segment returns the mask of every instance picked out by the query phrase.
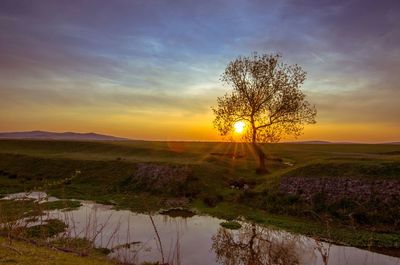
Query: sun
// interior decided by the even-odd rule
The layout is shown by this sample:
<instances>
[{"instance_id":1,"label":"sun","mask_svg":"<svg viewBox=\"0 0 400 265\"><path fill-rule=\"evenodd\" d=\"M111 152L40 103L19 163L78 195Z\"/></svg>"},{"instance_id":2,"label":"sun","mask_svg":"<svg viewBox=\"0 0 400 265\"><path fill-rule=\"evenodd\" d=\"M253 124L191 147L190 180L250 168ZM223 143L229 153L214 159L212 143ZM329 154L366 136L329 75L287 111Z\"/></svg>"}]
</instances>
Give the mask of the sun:
<instances>
[{"instance_id":1,"label":"sun","mask_svg":"<svg viewBox=\"0 0 400 265\"><path fill-rule=\"evenodd\" d=\"M244 131L245 127L245 123L242 121L239 121L235 122L233 126L235 133L240 134L242 134Z\"/></svg>"}]
</instances>

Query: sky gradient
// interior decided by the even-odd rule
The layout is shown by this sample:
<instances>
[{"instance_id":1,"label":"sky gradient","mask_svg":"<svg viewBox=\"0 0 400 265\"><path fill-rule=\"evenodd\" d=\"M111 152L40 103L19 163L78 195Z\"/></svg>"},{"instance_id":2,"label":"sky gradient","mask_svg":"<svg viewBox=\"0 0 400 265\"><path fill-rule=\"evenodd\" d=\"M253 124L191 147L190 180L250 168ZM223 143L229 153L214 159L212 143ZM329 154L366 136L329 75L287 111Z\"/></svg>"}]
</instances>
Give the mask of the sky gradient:
<instances>
[{"instance_id":1,"label":"sky gradient","mask_svg":"<svg viewBox=\"0 0 400 265\"><path fill-rule=\"evenodd\" d=\"M317 124L308 126L299 140L317 140L373 142L400 141L400 1L259 1L240 0L193 1L173 0L84 0L80 1L46 0L37 1L1 0L0 6L0 131L15 131L36 130L94 132L138 139L161 140L219 140L218 132L211 126L213 118L210 106L215 105L217 97L230 90L218 80L228 62L240 55L248 55L254 51L261 53L281 53L285 62L300 64L308 73L303 89L318 111Z\"/></svg>"}]
</instances>

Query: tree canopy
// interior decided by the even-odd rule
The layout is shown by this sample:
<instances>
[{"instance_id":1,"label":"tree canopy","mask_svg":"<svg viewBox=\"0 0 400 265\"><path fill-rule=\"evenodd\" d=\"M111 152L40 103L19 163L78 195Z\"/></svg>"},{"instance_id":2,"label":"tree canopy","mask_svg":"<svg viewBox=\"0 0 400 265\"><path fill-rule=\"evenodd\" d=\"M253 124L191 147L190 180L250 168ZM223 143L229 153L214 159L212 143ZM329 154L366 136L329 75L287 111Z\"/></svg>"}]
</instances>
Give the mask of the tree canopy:
<instances>
[{"instance_id":1,"label":"tree canopy","mask_svg":"<svg viewBox=\"0 0 400 265\"><path fill-rule=\"evenodd\" d=\"M214 125L223 136L229 135L233 131L235 122L244 122L247 128L244 132L243 139L252 143L278 142L285 136L290 135L297 136L301 134L305 124L310 124L315 123L316 112L316 108L307 101L305 95L300 89L306 78L306 73L298 64L290 65L281 62L281 55L271 55L267 54L259 55L255 52L251 56L245 57L239 57L228 64L221 78L224 83L232 87L232 91L217 99L217 106L212 108L215 115ZM262 151L258 148L258 152Z\"/></svg>"}]
</instances>

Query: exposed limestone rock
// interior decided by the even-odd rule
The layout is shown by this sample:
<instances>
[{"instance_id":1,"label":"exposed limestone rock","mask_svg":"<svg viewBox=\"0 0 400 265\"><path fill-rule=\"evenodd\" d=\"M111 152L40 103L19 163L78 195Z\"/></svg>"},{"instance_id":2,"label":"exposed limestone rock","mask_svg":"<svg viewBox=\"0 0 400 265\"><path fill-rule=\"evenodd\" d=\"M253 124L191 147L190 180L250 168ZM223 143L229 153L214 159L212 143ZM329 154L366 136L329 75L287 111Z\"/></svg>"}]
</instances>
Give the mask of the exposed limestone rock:
<instances>
[{"instance_id":1,"label":"exposed limestone rock","mask_svg":"<svg viewBox=\"0 0 400 265\"><path fill-rule=\"evenodd\" d=\"M192 170L189 166L177 165L168 165L149 163L141 163L137 165L137 169L134 177L135 185L142 188L144 190L166 193L178 193L184 189L189 179L192 175Z\"/></svg>"},{"instance_id":2,"label":"exposed limestone rock","mask_svg":"<svg viewBox=\"0 0 400 265\"><path fill-rule=\"evenodd\" d=\"M319 193L323 193L329 201L336 201L342 198L351 198L359 202L364 202L368 201L372 198L376 198L383 202L390 202L400 198L400 180L377 180L363 179L341 178L329 178L307 177L294 177L286 176L281 179L280 188L280 192L298 195L307 201L311 201L313 195Z\"/></svg>"}]
</instances>

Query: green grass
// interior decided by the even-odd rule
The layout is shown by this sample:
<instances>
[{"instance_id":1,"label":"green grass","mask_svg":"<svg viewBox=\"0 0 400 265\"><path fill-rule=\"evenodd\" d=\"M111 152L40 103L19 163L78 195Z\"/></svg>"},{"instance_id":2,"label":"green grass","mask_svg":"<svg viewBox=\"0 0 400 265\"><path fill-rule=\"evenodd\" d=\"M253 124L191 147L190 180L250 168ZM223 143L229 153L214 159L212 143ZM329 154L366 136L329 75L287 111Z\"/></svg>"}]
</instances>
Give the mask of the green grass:
<instances>
[{"instance_id":1,"label":"green grass","mask_svg":"<svg viewBox=\"0 0 400 265\"><path fill-rule=\"evenodd\" d=\"M11 222L26 217L33 217L37 216L42 215L44 211L49 210L61 209L68 210L77 208L82 204L78 201L60 200L61 201L38 203L32 200L0 200L0 223Z\"/></svg>"},{"instance_id":2,"label":"green grass","mask_svg":"<svg viewBox=\"0 0 400 265\"><path fill-rule=\"evenodd\" d=\"M0 223L4 223L16 221L22 218L26 217L30 217L39 215L42 213L41 209L37 208L38 204L36 203L32 200L16 201L10 200L0 200Z\"/></svg>"},{"instance_id":3,"label":"green grass","mask_svg":"<svg viewBox=\"0 0 400 265\"><path fill-rule=\"evenodd\" d=\"M198 202L194 205L204 213L228 220L234 220L242 216L247 220L255 222L262 225L276 229L282 229L291 232L305 235L313 237L320 237L338 243L345 245L349 245L363 248L367 248L374 246L392 248L400 248L400 233L375 233L371 231L359 229L355 227L351 228L333 223L329 223L301 218L271 214L262 210L252 208L242 205L233 205L230 203L222 203L214 208L209 208L200 202Z\"/></svg>"},{"instance_id":4,"label":"green grass","mask_svg":"<svg viewBox=\"0 0 400 265\"><path fill-rule=\"evenodd\" d=\"M41 246L37 246L24 242L18 241L14 241L10 247L4 238L0 237L0 258L1 264L10 264L29 265L33 264L52 265L67 265L71 264L82 265L104 265L117 264L107 259L104 255L96 254L92 254L85 257L78 256L72 253L66 253L58 251L48 247Z\"/></svg>"},{"instance_id":5,"label":"green grass","mask_svg":"<svg viewBox=\"0 0 400 265\"><path fill-rule=\"evenodd\" d=\"M300 177L339 178L337 177L350 178L389 179L400 179L400 161L363 160L358 160L354 159L351 161L329 161L306 165L289 172L285 175Z\"/></svg>"},{"instance_id":6,"label":"green grass","mask_svg":"<svg viewBox=\"0 0 400 265\"><path fill-rule=\"evenodd\" d=\"M155 211L165 207L165 202L170 198L184 196L191 198L188 207L193 207L199 211L229 220L242 216L259 223L303 234L327 237L339 242L343 242L356 246L365 246L372 241L373 245L382 246L398 246L399 232L394 225L386 224L382 228L377 225L352 227L342 216L333 217L330 226L332 233L328 233L326 224L308 213L313 210L313 205L308 205L294 196L279 194L278 189L281 176L348 177L400 180L400 145L335 144L323 145L293 144L275 144L265 145L264 149L268 156L294 164L289 166L275 159L271 159L266 162L271 174L263 175L254 174L257 162L249 145L240 143L162 142L131 141L127 142L87 142L63 141L0 140L0 195L16 192L34 190L43 190L56 197L94 200L101 203L110 204L140 212ZM134 179L137 163L152 163L174 165L188 165L194 171L188 182L178 189L154 190L148 185L145 189L136 186ZM230 188L234 182L248 185L249 189L245 191ZM233 159L228 156L215 155L211 153L229 154L238 152L244 158ZM316 215L323 216L330 212L321 212Z\"/></svg>"},{"instance_id":7,"label":"green grass","mask_svg":"<svg viewBox=\"0 0 400 265\"><path fill-rule=\"evenodd\" d=\"M28 227L25 232L27 237L32 238L39 238L44 239L55 236L60 233L64 231L67 227L67 225L63 222L59 220L55 219L49 219L51 220L47 220L45 224L42 224Z\"/></svg>"},{"instance_id":8,"label":"green grass","mask_svg":"<svg viewBox=\"0 0 400 265\"><path fill-rule=\"evenodd\" d=\"M58 209L69 210L81 206L80 202L76 201L63 200L52 202L38 203L33 200L0 200L0 224L5 224L0 230L0 263L7 262L4 264L32 264L28 262L36 261L40 264L65 264L63 260L67 260L73 264L115 264L107 261L105 256L111 251L106 249L93 247L93 244L86 239L74 238L58 238L49 241L49 238L53 238L63 232L68 227L65 223L57 219L50 219L37 224L45 210L53 210ZM16 225L15 221L25 217L28 222L34 222L27 226ZM57 249L63 252L75 253L72 255L62 255L49 249ZM85 256L89 257L85 259L75 259L73 255ZM50 260L44 261L45 255L49 255ZM21 255L29 255L28 259L21 257Z\"/></svg>"}]
</instances>

